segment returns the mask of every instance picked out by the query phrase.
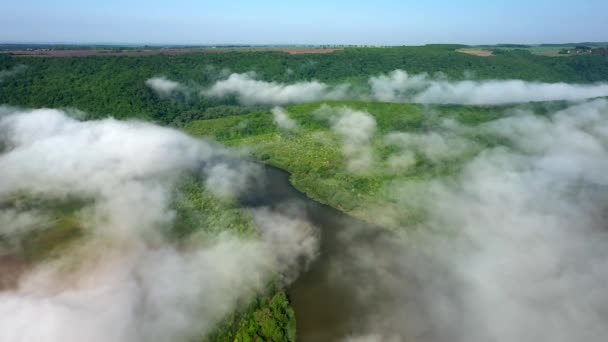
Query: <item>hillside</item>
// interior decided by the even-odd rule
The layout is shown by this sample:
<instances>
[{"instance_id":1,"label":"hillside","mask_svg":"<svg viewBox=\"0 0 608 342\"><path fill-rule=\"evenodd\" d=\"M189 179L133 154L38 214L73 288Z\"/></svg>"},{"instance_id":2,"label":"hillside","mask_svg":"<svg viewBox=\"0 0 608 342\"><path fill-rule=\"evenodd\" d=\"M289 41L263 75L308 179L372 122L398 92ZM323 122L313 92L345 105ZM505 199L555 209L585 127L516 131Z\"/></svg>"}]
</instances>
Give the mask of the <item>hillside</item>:
<instances>
[{"instance_id":1,"label":"hillside","mask_svg":"<svg viewBox=\"0 0 608 342\"><path fill-rule=\"evenodd\" d=\"M95 118L111 115L118 118L143 118L166 124L172 123L185 112L189 112L191 117L204 117L222 115L214 112L213 107L238 104L233 98L213 99L194 96L182 96L169 101L158 98L144 82L153 76L163 76L195 88L204 87L225 76L227 71L238 73L255 72L259 78L269 81L293 82L313 79L332 84L343 82L365 84L368 77L401 69L413 74L440 72L454 80L470 77L477 79L517 79L533 81L586 83L608 80L608 64L605 56L574 56L565 60L534 55L523 51L507 51L491 58L486 58L459 53L457 45L430 45L419 47L370 48L349 48L329 54L293 55L277 52L232 52L212 54L162 55L139 57L96 56L92 57L42 58L15 57L0 55L0 71L22 65L26 66L18 77L5 78L0 85L0 103L29 107L76 108Z\"/></svg>"}]
</instances>

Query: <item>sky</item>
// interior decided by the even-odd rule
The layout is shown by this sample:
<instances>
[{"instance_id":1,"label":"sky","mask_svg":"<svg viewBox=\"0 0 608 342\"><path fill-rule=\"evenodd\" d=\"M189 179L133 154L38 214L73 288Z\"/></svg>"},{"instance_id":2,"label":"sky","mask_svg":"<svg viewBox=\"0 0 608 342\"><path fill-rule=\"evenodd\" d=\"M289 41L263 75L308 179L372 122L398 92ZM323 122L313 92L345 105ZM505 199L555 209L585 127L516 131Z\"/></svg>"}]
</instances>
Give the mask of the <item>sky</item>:
<instances>
[{"instance_id":1,"label":"sky","mask_svg":"<svg viewBox=\"0 0 608 342\"><path fill-rule=\"evenodd\" d=\"M346 44L369 45L417 45L435 43L490 44L499 43L557 43L591 41L608 41L608 0L553 1L547 0L512 0L508 1L474 0L456 1L442 0L412 1L406 0L349 0L308 0L304 1L254 0L211 1L205 0L130 0L28 0L12 1L0 1L0 42L59 43L188 44Z\"/></svg>"}]
</instances>

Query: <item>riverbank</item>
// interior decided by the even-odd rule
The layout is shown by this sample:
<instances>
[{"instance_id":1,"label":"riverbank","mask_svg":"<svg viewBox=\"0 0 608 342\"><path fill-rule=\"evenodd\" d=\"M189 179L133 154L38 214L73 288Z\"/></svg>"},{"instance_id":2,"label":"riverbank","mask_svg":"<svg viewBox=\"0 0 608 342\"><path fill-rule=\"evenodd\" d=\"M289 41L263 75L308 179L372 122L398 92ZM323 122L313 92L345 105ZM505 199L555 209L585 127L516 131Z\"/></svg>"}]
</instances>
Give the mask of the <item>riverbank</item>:
<instances>
[{"instance_id":1,"label":"riverbank","mask_svg":"<svg viewBox=\"0 0 608 342\"><path fill-rule=\"evenodd\" d=\"M210 138L229 146L245 148L257 161L289 171L291 184L314 200L328 205L356 218L387 227L397 227L414 224L419 218L416 213L401 211L392 191L394 182L422 181L445 177L456 173L462 165L482 149L495 144L493 138L472 129L463 135L475 142L464 146L461 139L447 140L440 136L425 133L435 129L442 130L447 121L471 128L504 115L512 107L494 106L430 106L411 104L356 102L326 102L290 106L285 111L298 125L298 130L290 132L281 131L273 122L273 115L269 112L261 112L215 119L189 122L183 129L190 134ZM365 172L350 172L347 168L349 157L344 155L344 137L336 133L327 114L345 109L363 113L374 121L375 129L365 146L357 147L369 150L370 166ZM420 154L411 157L409 162L398 146L387 144L386 137L392 133L408 133L415 139L425 139L436 144L442 160L436 160ZM447 151L452 147L466 149L452 156ZM404 157L396 160L395 155Z\"/></svg>"}]
</instances>

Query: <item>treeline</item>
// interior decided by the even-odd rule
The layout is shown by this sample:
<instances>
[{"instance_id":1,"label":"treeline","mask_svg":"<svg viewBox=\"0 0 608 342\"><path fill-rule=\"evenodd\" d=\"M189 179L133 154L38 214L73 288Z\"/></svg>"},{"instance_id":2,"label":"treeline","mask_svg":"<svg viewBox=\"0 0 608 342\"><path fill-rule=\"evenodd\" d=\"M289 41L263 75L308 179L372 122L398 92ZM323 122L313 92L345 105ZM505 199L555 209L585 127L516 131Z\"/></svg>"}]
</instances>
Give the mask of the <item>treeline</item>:
<instances>
[{"instance_id":1,"label":"treeline","mask_svg":"<svg viewBox=\"0 0 608 342\"><path fill-rule=\"evenodd\" d=\"M20 74L0 81L0 103L31 107L74 107L89 113L93 117L114 116L120 118L140 118L154 120L164 124L179 124L188 120L221 115L221 110L209 112L210 108L238 105L234 99L209 99L198 96L186 96L172 100L160 99L144 83L150 77L163 76L198 87L210 84L227 71L234 72L255 71L262 79L286 82L317 79L331 84L346 81L365 82L369 76L400 69L413 73L430 72L441 72L453 79L463 78L466 72L471 71L478 79L518 79L551 82L591 82L608 80L608 58L602 54L556 58L533 55L524 50L504 51L488 59L456 52L459 46L445 45L432 45L420 47L368 48L349 48L329 54L291 55L279 52L232 52L212 54L157 55L141 57L109 56L50 58L22 58L0 55L0 71L22 64L28 67Z\"/></svg>"},{"instance_id":2,"label":"treeline","mask_svg":"<svg viewBox=\"0 0 608 342\"><path fill-rule=\"evenodd\" d=\"M601 56L608 57L608 48L604 47L605 48L594 48L591 52L593 55L597 55Z\"/></svg>"}]
</instances>

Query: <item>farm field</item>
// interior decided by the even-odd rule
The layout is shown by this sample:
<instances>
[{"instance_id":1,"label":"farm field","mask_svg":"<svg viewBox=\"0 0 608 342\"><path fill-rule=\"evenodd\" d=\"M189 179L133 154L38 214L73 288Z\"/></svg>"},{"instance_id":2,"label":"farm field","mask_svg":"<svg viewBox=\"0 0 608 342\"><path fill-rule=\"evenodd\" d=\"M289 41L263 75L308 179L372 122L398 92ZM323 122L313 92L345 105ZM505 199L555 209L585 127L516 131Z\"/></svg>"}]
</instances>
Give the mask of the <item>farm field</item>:
<instances>
[{"instance_id":1,"label":"farm field","mask_svg":"<svg viewBox=\"0 0 608 342\"><path fill-rule=\"evenodd\" d=\"M540 56L553 57L564 57L576 55L576 53L559 53L563 51L575 51L577 46L587 46L584 44L559 44L553 45L549 44L535 45L508 46L508 43L507 46L498 45L494 46L488 46L470 47L459 49L458 51L469 54L486 57L492 55L492 51L508 51L517 50L528 51L532 54ZM608 44L596 43L591 44L590 48L604 48L608 46ZM590 53L590 51L582 54Z\"/></svg>"},{"instance_id":2,"label":"farm field","mask_svg":"<svg viewBox=\"0 0 608 342\"><path fill-rule=\"evenodd\" d=\"M245 52L283 52L289 54L321 54L330 53L340 50L331 48L302 48L298 47L270 48L258 47L242 48L214 48L171 48L139 49L134 48L124 49L89 49L77 50L61 49L57 50L47 49L21 50L6 50L2 52L16 57L46 57L50 58L63 57L79 57L102 56L140 56L163 55L176 55L185 54L208 53Z\"/></svg>"}]
</instances>

